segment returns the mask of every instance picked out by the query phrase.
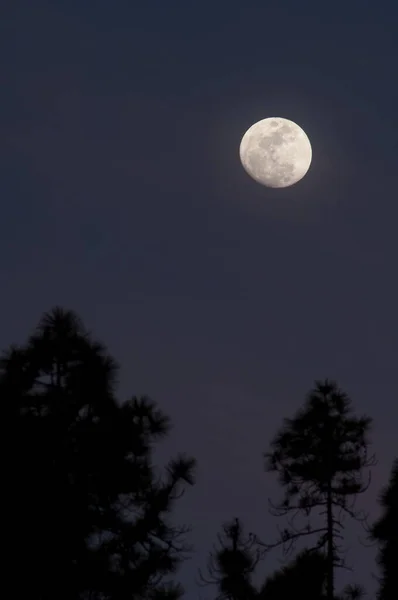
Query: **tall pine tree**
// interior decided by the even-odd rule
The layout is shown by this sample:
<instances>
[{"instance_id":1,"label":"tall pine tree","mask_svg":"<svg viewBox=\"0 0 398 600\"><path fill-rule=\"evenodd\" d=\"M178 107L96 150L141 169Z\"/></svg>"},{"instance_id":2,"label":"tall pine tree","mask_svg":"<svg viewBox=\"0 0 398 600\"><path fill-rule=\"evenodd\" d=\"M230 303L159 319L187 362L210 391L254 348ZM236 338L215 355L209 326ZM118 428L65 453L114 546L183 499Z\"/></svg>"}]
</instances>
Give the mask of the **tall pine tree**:
<instances>
[{"instance_id":1,"label":"tall pine tree","mask_svg":"<svg viewBox=\"0 0 398 600\"><path fill-rule=\"evenodd\" d=\"M370 417L356 417L352 414L350 398L333 383L327 380L323 382L316 382L315 388L310 392L303 408L299 410L293 419L285 419L284 425L271 443L271 450L265 454L267 470L278 473L280 484L285 488L285 496L277 506L271 504L274 515L288 517L288 526L281 533L280 539L274 544L262 544L267 550L282 543L289 550L300 537L316 536L316 541L312 549L325 551L327 563L327 600L334 600L334 572L336 566L342 566L344 562L339 554L337 540L342 539L342 513L358 520L365 519L354 507L355 498L367 489L368 485L362 478L363 469L373 464L373 459L368 457L368 434L371 424ZM319 515L321 522L314 527L309 517L315 513ZM295 518L300 514L304 517L304 523L299 526Z\"/></svg>"},{"instance_id":2,"label":"tall pine tree","mask_svg":"<svg viewBox=\"0 0 398 600\"><path fill-rule=\"evenodd\" d=\"M153 444L167 435L171 426L168 420L148 398L134 398L123 404L117 402L115 396L117 367L102 345L92 340L75 313L56 308L43 317L37 329L24 346L11 348L3 357L0 367L0 393L7 420L12 463L7 488L10 517L15 527L9 557L14 577L14 595L39 600L110 599L178 597L180 590L173 583L173 574L188 548L184 541L185 528L176 526L171 520L173 504L187 484L193 484L194 459L179 456L169 462L162 476L153 463Z\"/></svg>"}]
</instances>

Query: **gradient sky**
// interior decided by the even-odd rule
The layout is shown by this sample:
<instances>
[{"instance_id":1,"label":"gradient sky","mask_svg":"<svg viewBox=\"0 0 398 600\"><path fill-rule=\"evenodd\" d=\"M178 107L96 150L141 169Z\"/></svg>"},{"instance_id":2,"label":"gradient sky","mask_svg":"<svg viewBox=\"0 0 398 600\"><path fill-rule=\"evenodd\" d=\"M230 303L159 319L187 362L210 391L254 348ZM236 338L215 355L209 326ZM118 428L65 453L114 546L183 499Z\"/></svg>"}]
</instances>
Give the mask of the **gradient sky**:
<instances>
[{"instance_id":1,"label":"gradient sky","mask_svg":"<svg viewBox=\"0 0 398 600\"><path fill-rule=\"evenodd\" d=\"M397 276L398 80L396 74L398 7L396 1L267 1L79 0L9 0L2 3L0 39L1 48L0 179L2 204L0 232L1 345L24 341L42 315L56 304L75 310L121 364L120 397L148 393L173 418L174 432L164 447L164 457L183 449L199 460L198 483L181 501L178 518L194 525L195 558L180 573L191 600L199 597L193 580L225 519L241 516L244 525L270 541L276 534L277 520L267 514L267 497L280 495L272 475L263 474L262 453L284 418L293 415L316 379L331 377L351 396L356 410L374 416L373 449L379 457L371 488L358 504L377 516L376 496L387 480L397 445ZM250 125L267 116L283 116L296 122L307 132L313 147L313 163L306 177L295 186L281 190L266 189L249 178L239 163L239 140ZM353 579L372 587L373 551L359 544L360 529L352 527L347 530L348 561L357 571L339 576L339 585ZM263 564L264 575L278 566L276 553ZM201 590L201 598L211 598L212 590Z\"/></svg>"}]
</instances>

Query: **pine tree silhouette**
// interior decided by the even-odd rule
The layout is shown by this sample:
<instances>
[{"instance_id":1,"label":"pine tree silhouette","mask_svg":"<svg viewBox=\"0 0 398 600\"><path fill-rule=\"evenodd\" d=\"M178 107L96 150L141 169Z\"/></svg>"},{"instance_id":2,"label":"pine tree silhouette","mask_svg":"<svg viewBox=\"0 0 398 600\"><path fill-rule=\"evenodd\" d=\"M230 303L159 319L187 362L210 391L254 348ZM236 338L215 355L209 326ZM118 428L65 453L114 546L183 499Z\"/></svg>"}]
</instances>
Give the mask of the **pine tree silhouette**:
<instances>
[{"instance_id":1,"label":"pine tree silhouette","mask_svg":"<svg viewBox=\"0 0 398 600\"><path fill-rule=\"evenodd\" d=\"M382 575L380 579L380 588L378 594L379 600L396 600L398 597L398 457L394 461L388 486L383 490L380 498L380 502L383 509L383 513L379 520L374 524L371 530L371 537L379 543L378 563L381 569Z\"/></svg>"},{"instance_id":2,"label":"pine tree silhouette","mask_svg":"<svg viewBox=\"0 0 398 600\"><path fill-rule=\"evenodd\" d=\"M8 488L10 516L18 527L11 559L15 573L13 585L14 597L28 597L33 600L76 599L178 598L182 591L171 578L189 549L185 542L186 527L178 527L170 522L170 516L175 502L186 486L194 483L195 460L181 455L170 461L162 475L153 464L153 444L166 436L170 428L170 422L149 398L134 398L123 404L117 402L115 396L117 366L101 344L94 341L73 312L57 308L44 315L35 332L23 347L13 347L3 355L0 366L0 394L7 413L13 462Z\"/></svg>"},{"instance_id":3,"label":"pine tree silhouette","mask_svg":"<svg viewBox=\"0 0 398 600\"><path fill-rule=\"evenodd\" d=\"M218 544L210 555L208 562L206 576L199 570L200 582L203 585L213 584L218 589L217 600L250 600L256 598L257 592L250 578L255 570L261 554L258 548L256 548L250 536L244 537L241 521L237 518L223 526L223 533L218 535Z\"/></svg>"},{"instance_id":4,"label":"pine tree silhouette","mask_svg":"<svg viewBox=\"0 0 398 600\"><path fill-rule=\"evenodd\" d=\"M271 450L265 454L267 470L278 474L280 483L285 489L285 497L276 507L270 501L271 511L275 516L288 516L288 527L282 531L279 539L273 544L267 544L255 538L267 551L282 544L288 554L297 540L309 536L317 536L316 544L308 550L326 550L327 568L326 589L327 600L334 600L334 571L336 566L344 566L337 540L342 539L343 515L347 515L364 523L367 517L354 509L355 498L368 488L370 480L365 484L362 479L362 470L375 463L373 457L368 458L368 434L371 423L370 417L357 418L352 415L350 398L333 383L327 380L323 382L316 382L315 387L310 393L303 408L299 410L293 419L285 419L283 427L271 443ZM316 510L325 522L317 527L311 526L310 517ZM298 515L304 516L305 523L300 526L296 521Z\"/></svg>"}]
</instances>

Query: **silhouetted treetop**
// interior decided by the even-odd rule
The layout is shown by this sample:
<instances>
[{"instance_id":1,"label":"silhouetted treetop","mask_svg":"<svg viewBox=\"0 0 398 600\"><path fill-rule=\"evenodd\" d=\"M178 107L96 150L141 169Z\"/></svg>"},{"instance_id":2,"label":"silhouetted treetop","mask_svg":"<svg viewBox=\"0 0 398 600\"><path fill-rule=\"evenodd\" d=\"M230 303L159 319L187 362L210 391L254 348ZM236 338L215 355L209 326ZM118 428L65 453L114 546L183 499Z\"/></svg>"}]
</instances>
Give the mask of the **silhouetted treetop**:
<instances>
[{"instance_id":1,"label":"silhouetted treetop","mask_svg":"<svg viewBox=\"0 0 398 600\"><path fill-rule=\"evenodd\" d=\"M182 454L170 460L162 473L153 463L153 445L169 434L170 421L151 399L133 397L126 403L119 403L115 396L117 366L102 344L94 341L73 312L57 308L44 316L26 344L4 353L0 365L0 395L9 416L14 475L10 481L11 513L25 552L15 565L20 574L15 583L15 595L36 600L70 600L84 598L103 600L121 598L175 598L181 594L181 588L170 579L189 549L185 542L186 527L176 527L171 518L173 506L186 487L194 483L195 460Z\"/></svg>"},{"instance_id":2,"label":"silhouetted treetop","mask_svg":"<svg viewBox=\"0 0 398 600\"><path fill-rule=\"evenodd\" d=\"M333 381L315 381L315 386L308 395L303 406L293 418L284 419L283 426L271 442L271 450L264 455L266 470L277 473L279 482L285 490L284 498L277 506L271 505L274 515L288 517L288 527L281 531L280 538L275 544L262 544L267 550L282 544L289 550L293 548L296 540L305 536L316 536L316 544L308 550L327 549L327 600L334 599L334 566L344 566L344 562L339 556L339 548L336 541L342 538L342 513L363 522L367 517L354 509L355 497L367 490L370 480L370 471L367 482L363 481L363 469L374 464L374 458L368 456L369 434L371 419L366 416L357 417L352 413L351 400ZM309 520L315 510L325 523L314 527ZM295 520L301 514L305 520L301 527Z\"/></svg>"},{"instance_id":3,"label":"silhouetted treetop","mask_svg":"<svg viewBox=\"0 0 398 600\"><path fill-rule=\"evenodd\" d=\"M254 543L252 536L245 536L240 519L235 519L224 525L222 534L218 534L218 544L210 555L207 565L207 575L199 572L201 584L210 584L215 585L218 591L217 600L249 600L257 597L257 592L251 580L252 575L262 554Z\"/></svg>"},{"instance_id":4,"label":"silhouetted treetop","mask_svg":"<svg viewBox=\"0 0 398 600\"><path fill-rule=\"evenodd\" d=\"M268 471L278 471L280 483L287 487L286 492L289 497L299 494L298 482L307 480L320 486L320 491L326 491L329 478L333 477L333 491L343 497L361 492L365 487L357 478L359 469L367 465L368 433L372 421L370 417L354 418L351 414L351 399L333 383L327 380L323 382L316 382L315 388L311 391L303 408L299 410L293 419L284 419L284 425L271 444L271 451L265 454Z\"/></svg>"}]
</instances>

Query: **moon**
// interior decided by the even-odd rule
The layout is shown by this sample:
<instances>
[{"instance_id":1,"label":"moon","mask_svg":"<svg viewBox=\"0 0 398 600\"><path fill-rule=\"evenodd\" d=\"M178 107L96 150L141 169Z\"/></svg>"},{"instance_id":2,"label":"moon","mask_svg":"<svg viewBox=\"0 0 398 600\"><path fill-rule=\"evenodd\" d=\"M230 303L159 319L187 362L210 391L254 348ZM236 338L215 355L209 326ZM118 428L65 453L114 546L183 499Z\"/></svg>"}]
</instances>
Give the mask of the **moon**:
<instances>
[{"instance_id":1,"label":"moon","mask_svg":"<svg viewBox=\"0 0 398 600\"><path fill-rule=\"evenodd\" d=\"M281 188L288 187L296 183L305 176L310 166L312 158L312 150L310 142L305 132L293 121L279 117L270 117L257 122L248 129L242 138L239 152L242 165L248 174L259 183L270 188Z\"/></svg>"}]
</instances>

